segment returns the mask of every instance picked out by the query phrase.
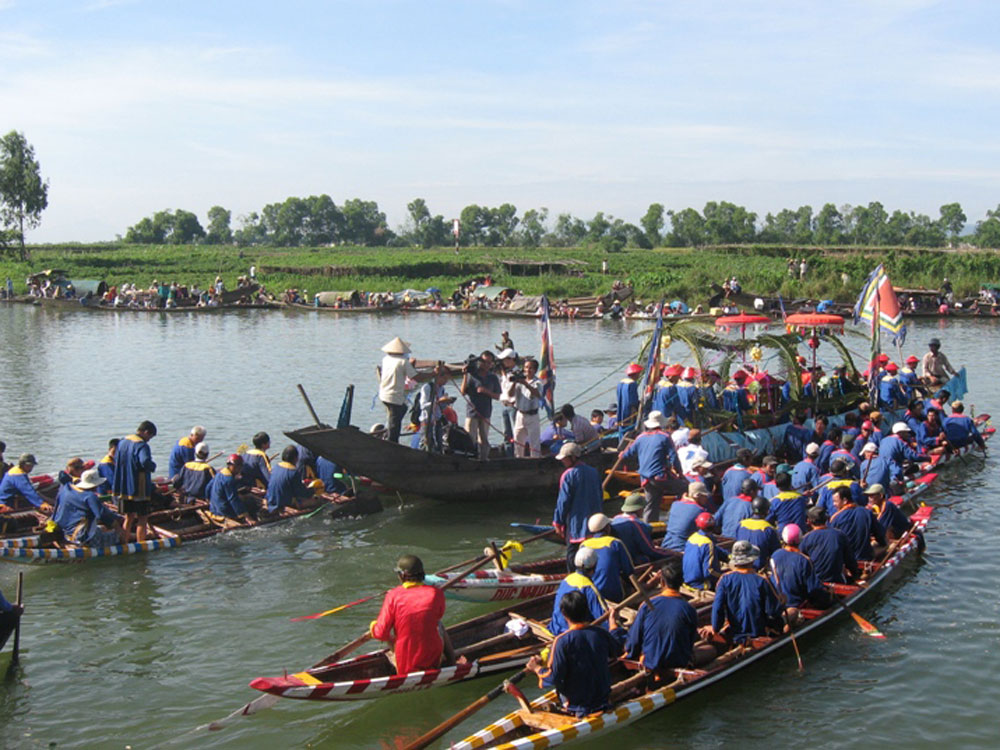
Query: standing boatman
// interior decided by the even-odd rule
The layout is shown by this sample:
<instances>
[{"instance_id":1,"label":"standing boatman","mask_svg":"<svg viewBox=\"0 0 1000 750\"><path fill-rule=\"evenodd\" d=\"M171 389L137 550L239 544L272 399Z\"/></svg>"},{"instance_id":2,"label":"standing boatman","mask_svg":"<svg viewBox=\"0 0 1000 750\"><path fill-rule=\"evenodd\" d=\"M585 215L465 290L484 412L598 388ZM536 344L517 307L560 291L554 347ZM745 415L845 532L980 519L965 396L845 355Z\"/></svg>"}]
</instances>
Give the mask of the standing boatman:
<instances>
[{"instance_id":1,"label":"standing boatman","mask_svg":"<svg viewBox=\"0 0 1000 750\"><path fill-rule=\"evenodd\" d=\"M677 458L673 443L669 435L663 429L663 414L653 410L643 424L645 429L622 454L622 460L626 461L635 455L638 459L638 469L646 502L643 514L643 520L648 523L659 520L660 508L667 480L672 474L676 474ZM683 538L679 542L679 548L683 548Z\"/></svg>"},{"instance_id":2,"label":"standing boatman","mask_svg":"<svg viewBox=\"0 0 1000 750\"><path fill-rule=\"evenodd\" d=\"M940 386L946 382L948 374L958 375L946 356L940 351L941 341L936 337L929 340L929 350L923 357L921 364L921 376L924 383L930 386Z\"/></svg>"},{"instance_id":3,"label":"standing boatman","mask_svg":"<svg viewBox=\"0 0 1000 750\"><path fill-rule=\"evenodd\" d=\"M129 435L120 441L117 449L112 492L117 501L119 512L125 516L124 530L126 540L130 539L134 530L137 542L145 542L147 535L147 520L151 507L152 473L156 468L148 443L157 433L155 423L145 419L137 428L135 433Z\"/></svg>"},{"instance_id":4,"label":"standing boatman","mask_svg":"<svg viewBox=\"0 0 1000 750\"><path fill-rule=\"evenodd\" d=\"M553 516L552 525L556 532L565 539L567 550L567 570L571 573L575 570L574 559L577 551L588 534L588 521L591 516L600 512L603 498L599 475L596 469L580 461L581 450L578 444L570 441L562 445L556 457L566 467L559 480L559 491Z\"/></svg>"},{"instance_id":5,"label":"standing boatman","mask_svg":"<svg viewBox=\"0 0 1000 750\"><path fill-rule=\"evenodd\" d=\"M624 437L625 433L636 427L638 417L639 401L637 378L643 372L643 368L636 363L630 363L626 369L626 377L617 385L617 407L619 438Z\"/></svg>"},{"instance_id":6,"label":"standing boatman","mask_svg":"<svg viewBox=\"0 0 1000 750\"><path fill-rule=\"evenodd\" d=\"M415 359L406 357L411 351L409 344L397 336L381 348L385 355L382 360L379 370L379 398L386 409L389 441L394 443L398 442L403 418L406 413L406 383L408 378L414 378L417 372L414 366Z\"/></svg>"}]
</instances>

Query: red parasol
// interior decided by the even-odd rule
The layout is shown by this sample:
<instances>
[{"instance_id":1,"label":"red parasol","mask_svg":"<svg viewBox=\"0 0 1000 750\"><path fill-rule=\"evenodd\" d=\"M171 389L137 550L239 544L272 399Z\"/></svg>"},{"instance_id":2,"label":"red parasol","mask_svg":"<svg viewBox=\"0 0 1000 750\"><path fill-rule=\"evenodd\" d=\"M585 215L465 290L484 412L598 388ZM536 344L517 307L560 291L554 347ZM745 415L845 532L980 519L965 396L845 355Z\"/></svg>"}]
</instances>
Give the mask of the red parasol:
<instances>
[{"instance_id":1,"label":"red parasol","mask_svg":"<svg viewBox=\"0 0 1000 750\"><path fill-rule=\"evenodd\" d=\"M739 326L743 331L747 325L758 324L769 324L772 322L771 318L760 314L740 313L741 314L723 316L716 319L715 323L716 327L728 331L733 328Z\"/></svg>"},{"instance_id":2,"label":"red parasol","mask_svg":"<svg viewBox=\"0 0 1000 750\"><path fill-rule=\"evenodd\" d=\"M841 316L837 315L820 313L798 313L789 315L785 320L786 327L790 330L794 329L819 328L839 328L842 335L845 323L845 319Z\"/></svg>"}]
</instances>

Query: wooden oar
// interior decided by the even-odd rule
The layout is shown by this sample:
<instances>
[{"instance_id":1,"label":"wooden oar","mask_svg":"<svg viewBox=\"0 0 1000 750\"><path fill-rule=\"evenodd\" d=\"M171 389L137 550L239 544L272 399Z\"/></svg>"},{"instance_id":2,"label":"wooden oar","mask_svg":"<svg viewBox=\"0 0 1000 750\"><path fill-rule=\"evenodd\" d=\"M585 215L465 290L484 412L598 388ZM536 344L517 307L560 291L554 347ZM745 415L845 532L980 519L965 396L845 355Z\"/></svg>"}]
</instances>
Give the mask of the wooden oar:
<instances>
[{"instance_id":1,"label":"wooden oar","mask_svg":"<svg viewBox=\"0 0 1000 750\"><path fill-rule=\"evenodd\" d=\"M298 383L297 387L309 410L317 426L322 427L323 425L316 412L302 385Z\"/></svg>"},{"instance_id":2,"label":"wooden oar","mask_svg":"<svg viewBox=\"0 0 1000 750\"><path fill-rule=\"evenodd\" d=\"M851 616L865 634L875 638L885 639L885 636L878 628L858 614L839 598L834 594L832 594L835 602Z\"/></svg>"},{"instance_id":3,"label":"wooden oar","mask_svg":"<svg viewBox=\"0 0 1000 750\"><path fill-rule=\"evenodd\" d=\"M626 439L626 444L619 450L619 454L614 465L612 467L608 472L606 477L602 484L602 491L605 490L608 484L624 458L624 453L627 448L635 439Z\"/></svg>"},{"instance_id":4,"label":"wooden oar","mask_svg":"<svg viewBox=\"0 0 1000 750\"><path fill-rule=\"evenodd\" d=\"M13 666L17 664L19 660L20 634L21 628L21 614L19 614L15 628L10 665ZM23 606L23 571L19 571L17 576L16 593L16 604L19 608Z\"/></svg>"},{"instance_id":5,"label":"wooden oar","mask_svg":"<svg viewBox=\"0 0 1000 750\"><path fill-rule=\"evenodd\" d=\"M432 575L440 576L451 571L469 564L477 562L483 559L485 555L480 555L436 571ZM523 545L556 533L552 527L547 530L522 540L514 540Z\"/></svg>"}]
</instances>

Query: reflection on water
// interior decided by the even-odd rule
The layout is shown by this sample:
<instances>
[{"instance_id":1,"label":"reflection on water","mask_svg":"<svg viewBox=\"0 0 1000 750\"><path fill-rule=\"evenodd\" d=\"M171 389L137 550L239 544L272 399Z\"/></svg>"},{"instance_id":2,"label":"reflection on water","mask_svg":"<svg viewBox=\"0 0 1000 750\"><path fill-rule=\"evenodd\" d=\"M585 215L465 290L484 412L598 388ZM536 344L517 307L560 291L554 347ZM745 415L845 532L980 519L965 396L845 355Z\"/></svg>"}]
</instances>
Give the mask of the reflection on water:
<instances>
[{"instance_id":1,"label":"reflection on water","mask_svg":"<svg viewBox=\"0 0 1000 750\"><path fill-rule=\"evenodd\" d=\"M0 566L0 588L11 593L17 568L26 571L23 671L0 686L0 723L3 747L274 747L376 747L427 729L486 692L494 682L477 682L362 704L319 706L289 701L215 734L191 734L194 726L222 717L256 695L246 685L255 676L304 668L363 631L377 611L377 601L314 622L290 623L289 618L354 600L393 585L392 565L399 554L415 550L432 569L476 555L487 537L506 538L510 521L548 520L552 507L521 503L448 505L423 501L363 519L334 521L323 516L213 540L158 554L64 565ZM381 407L371 408L380 345L397 334L412 342L417 357L459 359L496 343L507 328L521 353L537 352L538 324L532 320L471 320L456 316L332 316L251 311L230 315L153 315L68 313L11 306L1 308L0 437L8 443L8 457L29 449L51 470L73 454L99 459L109 437L120 436L148 417L161 428L152 445L158 463L165 465L171 443L197 423L206 425L213 450L231 450L263 428L281 445L281 431L310 422L294 386L303 383L322 417L334 420L346 383L356 383L355 425L382 420ZM862 611L889 636L880 642L859 634L848 621L802 641L806 672L798 675L793 654L781 654L724 685L615 735L623 749L698 745L770 748L807 733L811 747L900 743L923 745L992 746L1000 685L993 675L1000 606L994 585L1000 565L993 549L994 508L988 500L1000 492L992 459L949 472L927 502L944 505L929 526L927 562L907 567L899 583ZM560 402L611 375L574 404L589 409L610 402L621 366L638 347L630 334L649 325L554 322ZM1000 405L1000 388L994 378L996 321L916 324L907 350L920 354L933 329L953 363L970 365L971 401L983 411ZM476 715L479 725L512 709L513 702L503 696ZM482 613L482 605L448 603L448 621ZM541 542L528 548L523 558L559 555L559 547ZM941 679L958 675L975 690L941 689Z\"/></svg>"}]
</instances>

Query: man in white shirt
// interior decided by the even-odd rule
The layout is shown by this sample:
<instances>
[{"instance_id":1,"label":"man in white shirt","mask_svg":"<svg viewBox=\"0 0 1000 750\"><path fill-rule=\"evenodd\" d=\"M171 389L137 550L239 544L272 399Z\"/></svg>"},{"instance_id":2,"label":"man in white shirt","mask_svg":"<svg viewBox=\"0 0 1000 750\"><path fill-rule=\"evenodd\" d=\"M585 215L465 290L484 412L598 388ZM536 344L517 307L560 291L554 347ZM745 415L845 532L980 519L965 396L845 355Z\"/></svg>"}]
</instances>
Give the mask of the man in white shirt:
<instances>
[{"instance_id":1,"label":"man in white shirt","mask_svg":"<svg viewBox=\"0 0 1000 750\"><path fill-rule=\"evenodd\" d=\"M499 353L498 358L500 366L500 403L503 408L503 429L505 442L504 451L508 456L513 456L515 452L514 435L514 423L516 418L515 387L514 374L520 372L517 366L518 353L510 347L506 347Z\"/></svg>"},{"instance_id":2,"label":"man in white shirt","mask_svg":"<svg viewBox=\"0 0 1000 750\"><path fill-rule=\"evenodd\" d=\"M540 439L540 423L539 410L541 399L541 384L537 377L538 365L536 360L529 358L524 360L524 378L515 383L512 390L516 413L514 422L513 437L517 457L541 456Z\"/></svg>"},{"instance_id":3,"label":"man in white shirt","mask_svg":"<svg viewBox=\"0 0 1000 750\"><path fill-rule=\"evenodd\" d=\"M685 475L692 473L694 462L699 459L708 460L708 453L701 445L701 431L695 428L690 430L688 437L688 444L682 448L678 449L678 457L681 464L682 471Z\"/></svg>"},{"instance_id":4,"label":"man in white shirt","mask_svg":"<svg viewBox=\"0 0 1000 750\"><path fill-rule=\"evenodd\" d=\"M407 343L397 336L380 349L386 354L381 363L379 371L380 381L379 397L386 409L389 434L388 439L392 442L398 442L403 418L406 413L406 379L417 375L413 358L408 359L404 356L412 351Z\"/></svg>"}]
</instances>

